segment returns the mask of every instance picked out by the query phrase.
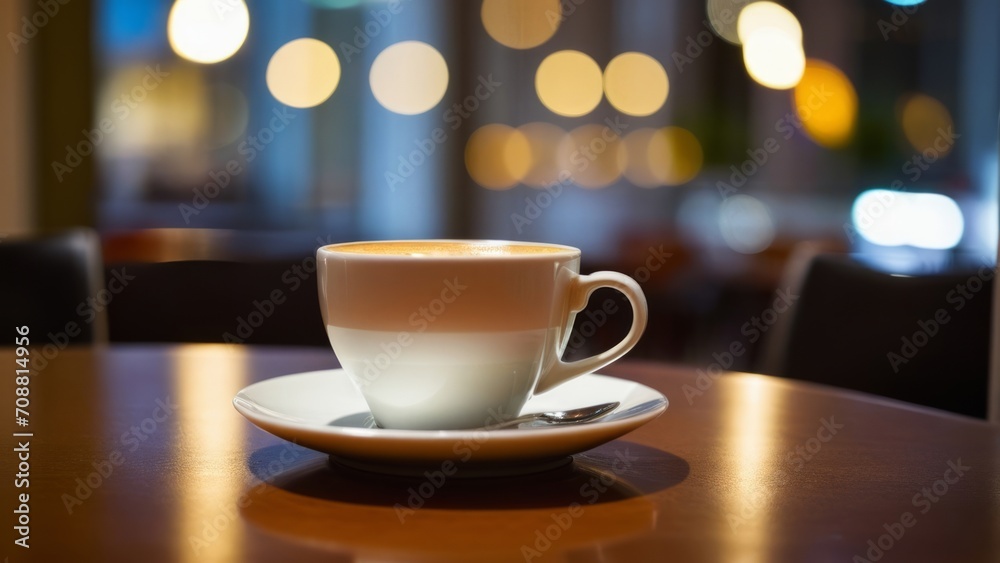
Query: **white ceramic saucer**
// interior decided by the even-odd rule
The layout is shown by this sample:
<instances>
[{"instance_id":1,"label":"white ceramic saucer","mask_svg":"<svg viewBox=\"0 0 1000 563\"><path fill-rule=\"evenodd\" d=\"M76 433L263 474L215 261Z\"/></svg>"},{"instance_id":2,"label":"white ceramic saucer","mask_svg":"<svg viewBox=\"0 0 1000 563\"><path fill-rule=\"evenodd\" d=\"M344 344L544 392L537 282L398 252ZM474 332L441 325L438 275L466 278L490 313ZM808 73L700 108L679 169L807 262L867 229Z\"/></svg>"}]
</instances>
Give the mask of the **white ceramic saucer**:
<instances>
[{"instance_id":1,"label":"white ceramic saucer","mask_svg":"<svg viewBox=\"0 0 1000 563\"><path fill-rule=\"evenodd\" d=\"M331 455L334 461L359 469L402 474L412 474L453 461L458 475L509 474L536 471L566 463L569 455L588 450L622 435L656 418L665 411L669 402L661 393L635 382L594 374L581 376L530 399L522 412L542 412L564 410L617 400L621 405L606 416L591 422L559 426L527 427L498 430L405 430L370 428L365 423L370 414L364 399L342 369L286 375L255 383L241 390L232 401L236 409L258 427L276 436Z\"/></svg>"}]
</instances>

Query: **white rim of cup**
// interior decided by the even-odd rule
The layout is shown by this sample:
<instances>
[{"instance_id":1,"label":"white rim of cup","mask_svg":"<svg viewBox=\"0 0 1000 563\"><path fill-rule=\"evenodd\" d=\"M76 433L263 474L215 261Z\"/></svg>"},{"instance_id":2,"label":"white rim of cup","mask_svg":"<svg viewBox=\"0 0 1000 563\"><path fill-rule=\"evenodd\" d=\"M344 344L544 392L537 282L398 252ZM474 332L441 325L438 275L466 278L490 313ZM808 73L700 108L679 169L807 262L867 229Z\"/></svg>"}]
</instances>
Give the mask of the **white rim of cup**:
<instances>
[{"instance_id":1,"label":"white rim of cup","mask_svg":"<svg viewBox=\"0 0 1000 563\"><path fill-rule=\"evenodd\" d=\"M548 260L554 257L581 256L581 250L575 247L553 243L503 240L491 239L397 239L388 240L356 241L330 244L320 247L317 251L342 256L349 256L353 259L370 260L384 260L388 259L411 260L507 260L515 258L519 260ZM454 244L481 246L540 246L557 250L562 252L530 254L515 254L424 255L371 253L340 251L343 247L379 244L399 244L397 243Z\"/></svg>"}]
</instances>

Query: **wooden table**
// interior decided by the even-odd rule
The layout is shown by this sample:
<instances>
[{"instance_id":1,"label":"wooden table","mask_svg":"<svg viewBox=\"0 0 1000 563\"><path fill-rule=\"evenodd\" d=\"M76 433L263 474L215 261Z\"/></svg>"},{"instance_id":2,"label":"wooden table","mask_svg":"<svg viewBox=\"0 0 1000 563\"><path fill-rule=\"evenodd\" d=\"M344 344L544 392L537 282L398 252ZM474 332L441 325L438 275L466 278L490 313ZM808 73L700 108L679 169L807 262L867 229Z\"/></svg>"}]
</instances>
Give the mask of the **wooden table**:
<instances>
[{"instance_id":1,"label":"wooden table","mask_svg":"<svg viewBox=\"0 0 1000 563\"><path fill-rule=\"evenodd\" d=\"M12 561L414 561L728 561L743 562L802 561L999 561L1000 549L1000 430L983 422L837 390L749 374L728 374L714 381L689 368L623 362L603 372L640 381L665 393L672 402L664 416L623 438L576 457L574 465L544 474L514 478L446 481L412 514L398 511L424 481L352 473L331 466L324 455L283 442L251 426L231 406L232 395L251 382L283 374L336 366L332 351L197 345L64 350L31 380L29 426L20 429L8 418L3 459L3 553ZM14 545L17 493L29 492L30 550ZM0 400L9 416L14 404L13 350L0 351L0 365L8 365ZM29 439L29 489L15 489L18 444ZM11 438L16 431L32 432L31 438Z\"/></svg>"}]
</instances>

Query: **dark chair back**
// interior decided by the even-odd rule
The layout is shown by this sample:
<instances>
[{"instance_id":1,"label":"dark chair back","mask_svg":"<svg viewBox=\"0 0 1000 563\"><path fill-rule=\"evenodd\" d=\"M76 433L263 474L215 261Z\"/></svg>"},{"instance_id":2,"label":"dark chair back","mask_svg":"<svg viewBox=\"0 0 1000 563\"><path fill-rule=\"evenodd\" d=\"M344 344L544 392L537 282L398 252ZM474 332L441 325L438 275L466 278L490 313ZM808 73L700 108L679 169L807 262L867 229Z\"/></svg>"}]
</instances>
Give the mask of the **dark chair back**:
<instances>
[{"instance_id":1,"label":"dark chair back","mask_svg":"<svg viewBox=\"0 0 1000 563\"><path fill-rule=\"evenodd\" d=\"M14 345L13 326L29 326L32 343L40 347L50 343L61 349L65 345L106 341L107 329L105 308L101 303L111 297L103 292L100 243L96 234L86 229L77 229L45 237L20 239L7 239L0 246L0 294L5 299L0 311L0 325L11 331L11 337L0 341L0 346Z\"/></svg>"},{"instance_id":2,"label":"dark chair back","mask_svg":"<svg viewBox=\"0 0 1000 563\"><path fill-rule=\"evenodd\" d=\"M109 306L110 341L115 342L236 343L329 346L319 307L315 263L311 256L304 259L275 260L255 262L203 261L109 264L106 274L108 279L125 278L129 285Z\"/></svg>"},{"instance_id":3,"label":"dark chair back","mask_svg":"<svg viewBox=\"0 0 1000 563\"><path fill-rule=\"evenodd\" d=\"M990 325L994 270L989 266L946 275L902 276L875 271L846 255L820 255L811 259L800 282L792 290L799 296L790 310L782 315L769 335L770 363L760 367L766 373L853 389L981 418L987 416L987 401Z\"/></svg>"}]
</instances>

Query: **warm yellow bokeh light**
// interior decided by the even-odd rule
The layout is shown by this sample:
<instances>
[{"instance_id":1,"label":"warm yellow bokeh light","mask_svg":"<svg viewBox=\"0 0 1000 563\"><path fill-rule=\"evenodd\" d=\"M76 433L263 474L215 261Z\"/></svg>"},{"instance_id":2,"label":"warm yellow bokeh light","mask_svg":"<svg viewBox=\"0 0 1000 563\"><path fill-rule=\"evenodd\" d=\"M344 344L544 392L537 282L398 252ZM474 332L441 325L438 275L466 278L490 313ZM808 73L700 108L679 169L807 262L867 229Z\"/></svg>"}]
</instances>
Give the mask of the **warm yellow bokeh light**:
<instances>
[{"instance_id":1,"label":"warm yellow bokeh light","mask_svg":"<svg viewBox=\"0 0 1000 563\"><path fill-rule=\"evenodd\" d=\"M603 79L601 69L591 57L578 51L566 50L550 54L544 59L537 69L535 80L536 92L541 102L552 112L562 116L576 117L588 114L599 104L603 94Z\"/></svg>"},{"instance_id":2,"label":"warm yellow bokeh light","mask_svg":"<svg viewBox=\"0 0 1000 563\"><path fill-rule=\"evenodd\" d=\"M167 32L170 45L179 56L195 62L207 64L220 62L234 55L243 44L249 31L249 12L244 0L231 0L224 2L217 0L177 0L171 8L168 19Z\"/></svg>"},{"instance_id":3,"label":"warm yellow bokeh light","mask_svg":"<svg viewBox=\"0 0 1000 563\"><path fill-rule=\"evenodd\" d=\"M414 115L426 112L438 104L447 90L449 75L447 65L443 56L431 45L417 41L403 41L389 46L376 57L372 64L369 78L372 91L377 101L388 110L402 115Z\"/></svg>"},{"instance_id":4,"label":"warm yellow bokeh light","mask_svg":"<svg viewBox=\"0 0 1000 563\"><path fill-rule=\"evenodd\" d=\"M683 185L695 178L701 170L703 163L703 151L700 143L693 133L681 127L666 127L657 131L650 140L648 146L648 160L651 171L660 183L671 186Z\"/></svg>"},{"instance_id":5,"label":"warm yellow bokeh light","mask_svg":"<svg viewBox=\"0 0 1000 563\"><path fill-rule=\"evenodd\" d=\"M663 66L653 58L645 54L636 52L627 52L619 55L610 61L604 73L604 90L610 104L624 114L636 116L647 116L659 110L666 101L668 93L668 78Z\"/></svg>"},{"instance_id":6,"label":"warm yellow bokeh light","mask_svg":"<svg viewBox=\"0 0 1000 563\"><path fill-rule=\"evenodd\" d=\"M576 184L585 188L599 188L609 186L620 178L624 167L623 149L621 137L605 125L588 124L579 127L570 132L560 144L559 151L560 167L567 172Z\"/></svg>"},{"instance_id":7,"label":"warm yellow bokeh light","mask_svg":"<svg viewBox=\"0 0 1000 563\"><path fill-rule=\"evenodd\" d=\"M654 170L649 146L659 130L651 128L639 128L626 135L623 140L624 176L634 185L645 188L650 188L663 185L661 179Z\"/></svg>"},{"instance_id":8,"label":"warm yellow bokeh light","mask_svg":"<svg viewBox=\"0 0 1000 563\"><path fill-rule=\"evenodd\" d=\"M531 153L531 166L522 179L523 184L533 187L540 188L559 180L561 170L558 152L560 144L566 136L566 132L556 125L543 122L534 122L523 125L517 128L527 139Z\"/></svg>"},{"instance_id":9,"label":"warm yellow bokeh light","mask_svg":"<svg viewBox=\"0 0 1000 563\"><path fill-rule=\"evenodd\" d=\"M802 80L794 87L793 98L797 114L802 123L805 133L819 145L832 148L842 146L850 140L853 134L858 112L858 97L850 80L840 69L826 62L808 58Z\"/></svg>"},{"instance_id":10,"label":"warm yellow bokeh light","mask_svg":"<svg viewBox=\"0 0 1000 563\"><path fill-rule=\"evenodd\" d=\"M922 152L932 150L941 156L949 153L954 143L953 124L952 116L945 105L933 97L923 94L915 94L908 97L903 103L901 119L903 131L907 140L915 150Z\"/></svg>"},{"instance_id":11,"label":"warm yellow bokeh light","mask_svg":"<svg viewBox=\"0 0 1000 563\"><path fill-rule=\"evenodd\" d=\"M737 34L741 43L746 44L750 37L759 31L767 30L772 33L778 33L787 37L797 43L802 44L802 28L797 18L787 9L773 2L765 1L750 3L740 11L737 22Z\"/></svg>"},{"instance_id":12,"label":"warm yellow bokeh light","mask_svg":"<svg viewBox=\"0 0 1000 563\"><path fill-rule=\"evenodd\" d=\"M106 78L97 93L95 123L114 123L114 133L107 135L97 148L99 155L110 157L140 157L159 150L169 154L189 154L202 144L210 133L209 127L214 113L209 106L210 92L204 72L190 64L164 64L162 70L168 77L159 77L160 83L155 82L148 66L140 62L114 69ZM176 176L191 171L192 167L167 167L166 173ZM135 104L133 108L121 102L123 94ZM182 180L196 181L195 177Z\"/></svg>"},{"instance_id":13,"label":"warm yellow bokeh light","mask_svg":"<svg viewBox=\"0 0 1000 563\"><path fill-rule=\"evenodd\" d=\"M338 85L341 74L341 67L337 56L331 47L322 41L311 38L301 38L289 42L278 49L271 58L266 69L266 83L271 93L277 100L286 105L299 108L315 107L330 97Z\"/></svg>"},{"instance_id":14,"label":"warm yellow bokeh light","mask_svg":"<svg viewBox=\"0 0 1000 563\"><path fill-rule=\"evenodd\" d=\"M771 29L762 29L752 34L744 43L743 48L744 62L748 73L754 80L765 87L782 90L794 87L801 79L805 70L805 56L801 43L797 42L782 32Z\"/></svg>"},{"instance_id":15,"label":"warm yellow bokeh light","mask_svg":"<svg viewBox=\"0 0 1000 563\"><path fill-rule=\"evenodd\" d=\"M558 28L562 18L560 0L484 0L481 9L481 17L485 29L492 38L503 45L516 49L527 49L540 45L552 37Z\"/></svg>"},{"instance_id":16,"label":"warm yellow bokeh light","mask_svg":"<svg viewBox=\"0 0 1000 563\"><path fill-rule=\"evenodd\" d=\"M466 168L474 181L483 187L500 190L512 187L521 181L532 167L532 151L528 140L524 133L509 126L498 124L489 124L478 129L470 137L466 146L465 155Z\"/></svg>"}]
</instances>

